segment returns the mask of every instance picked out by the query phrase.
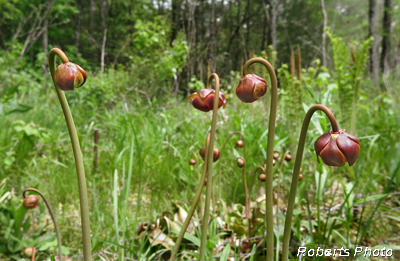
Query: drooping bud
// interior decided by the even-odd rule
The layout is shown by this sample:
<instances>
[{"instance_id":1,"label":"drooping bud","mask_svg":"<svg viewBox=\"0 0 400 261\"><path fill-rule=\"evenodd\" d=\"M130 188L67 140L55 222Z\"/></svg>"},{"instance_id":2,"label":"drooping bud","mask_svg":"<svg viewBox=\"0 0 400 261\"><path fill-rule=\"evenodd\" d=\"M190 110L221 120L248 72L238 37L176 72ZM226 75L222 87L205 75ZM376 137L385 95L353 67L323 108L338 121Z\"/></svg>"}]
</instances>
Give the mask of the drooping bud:
<instances>
[{"instance_id":1,"label":"drooping bud","mask_svg":"<svg viewBox=\"0 0 400 261\"><path fill-rule=\"evenodd\" d=\"M273 153L273 159L275 159L275 160L279 158L279 153Z\"/></svg>"},{"instance_id":2,"label":"drooping bud","mask_svg":"<svg viewBox=\"0 0 400 261\"><path fill-rule=\"evenodd\" d=\"M273 166L277 165L276 164L276 160L274 158L273 160Z\"/></svg>"},{"instance_id":3,"label":"drooping bud","mask_svg":"<svg viewBox=\"0 0 400 261\"><path fill-rule=\"evenodd\" d=\"M192 99L192 104L195 108L204 112L207 112L213 110L215 91L214 89L202 89L197 92L190 95L186 100L186 102L187 102ZM219 94L219 98L218 107L219 109L222 105L224 109L226 106L226 99L223 93L220 90Z\"/></svg>"},{"instance_id":4,"label":"drooping bud","mask_svg":"<svg viewBox=\"0 0 400 261\"><path fill-rule=\"evenodd\" d=\"M38 196L36 195L29 195L25 197L23 201L23 206L27 209L32 209L36 208L39 204L39 200L40 200Z\"/></svg>"},{"instance_id":5,"label":"drooping bud","mask_svg":"<svg viewBox=\"0 0 400 261\"><path fill-rule=\"evenodd\" d=\"M259 179L263 182L266 181L266 175L263 173L259 175Z\"/></svg>"},{"instance_id":6,"label":"drooping bud","mask_svg":"<svg viewBox=\"0 0 400 261\"><path fill-rule=\"evenodd\" d=\"M344 166L347 161L350 167L354 164L358 157L360 149L359 142L357 138L350 134L346 133L344 129L338 132L334 132L330 131L320 136L315 143L315 149L317 157L317 161L319 162L319 156L327 166Z\"/></svg>"},{"instance_id":7,"label":"drooping bud","mask_svg":"<svg viewBox=\"0 0 400 261\"><path fill-rule=\"evenodd\" d=\"M248 74L243 77L242 77L238 86L236 90L236 94L240 100L246 103L251 103L257 100L261 97L265 95L267 89L267 85L265 80L262 78L254 74Z\"/></svg>"},{"instance_id":8,"label":"drooping bud","mask_svg":"<svg viewBox=\"0 0 400 261\"><path fill-rule=\"evenodd\" d=\"M219 159L220 153L220 152L214 145L213 156L213 162L215 162ZM205 153L206 147L202 147L199 151L199 153L203 160L205 159Z\"/></svg>"},{"instance_id":9,"label":"drooping bud","mask_svg":"<svg viewBox=\"0 0 400 261\"><path fill-rule=\"evenodd\" d=\"M197 162L193 159L190 159L189 164L191 165L195 165L196 163Z\"/></svg>"},{"instance_id":10,"label":"drooping bud","mask_svg":"<svg viewBox=\"0 0 400 261\"><path fill-rule=\"evenodd\" d=\"M303 174L301 172L299 175L299 180L300 182L303 178Z\"/></svg>"},{"instance_id":11,"label":"drooping bud","mask_svg":"<svg viewBox=\"0 0 400 261\"><path fill-rule=\"evenodd\" d=\"M285 161L289 162L290 160L291 162L292 156L290 154L286 154L285 159Z\"/></svg>"},{"instance_id":12,"label":"drooping bud","mask_svg":"<svg viewBox=\"0 0 400 261\"><path fill-rule=\"evenodd\" d=\"M87 76L87 75L84 69L78 65L70 62L67 62L58 66L54 74L54 82L56 86L60 89L64 91L73 90L80 87L85 83Z\"/></svg>"},{"instance_id":13,"label":"drooping bud","mask_svg":"<svg viewBox=\"0 0 400 261\"><path fill-rule=\"evenodd\" d=\"M237 164L239 168L243 168L245 162L244 161L242 158L238 158L237 160Z\"/></svg>"},{"instance_id":14,"label":"drooping bud","mask_svg":"<svg viewBox=\"0 0 400 261\"><path fill-rule=\"evenodd\" d=\"M28 258L31 258L32 257L35 250L35 247L29 247L25 249L24 252L24 256Z\"/></svg>"},{"instance_id":15,"label":"drooping bud","mask_svg":"<svg viewBox=\"0 0 400 261\"><path fill-rule=\"evenodd\" d=\"M244 143L243 140L238 140L236 143L236 147L239 148L240 148L244 147Z\"/></svg>"}]
</instances>

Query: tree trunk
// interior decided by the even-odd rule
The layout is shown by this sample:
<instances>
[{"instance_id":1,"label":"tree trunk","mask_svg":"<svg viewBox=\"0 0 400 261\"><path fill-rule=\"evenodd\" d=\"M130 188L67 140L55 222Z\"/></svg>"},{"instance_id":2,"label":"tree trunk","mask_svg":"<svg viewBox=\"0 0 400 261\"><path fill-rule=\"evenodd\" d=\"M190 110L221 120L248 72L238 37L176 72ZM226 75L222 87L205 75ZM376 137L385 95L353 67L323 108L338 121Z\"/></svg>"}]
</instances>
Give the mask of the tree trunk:
<instances>
[{"instance_id":1,"label":"tree trunk","mask_svg":"<svg viewBox=\"0 0 400 261\"><path fill-rule=\"evenodd\" d=\"M101 52L101 73L104 73L105 59L105 50L107 35L107 30L108 32L106 20L107 8L107 0L102 0L100 3L101 14L102 22L103 34L103 38Z\"/></svg>"},{"instance_id":2,"label":"tree trunk","mask_svg":"<svg viewBox=\"0 0 400 261\"><path fill-rule=\"evenodd\" d=\"M321 0L321 7L323 15L323 25L322 42L322 65L325 67L327 67L326 56L326 30L325 32L327 25L327 19L328 19L325 7L325 1L323 0Z\"/></svg>"},{"instance_id":3,"label":"tree trunk","mask_svg":"<svg viewBox=\"0 0 400 261\"><path fill-rule=\"evenodd\" d=\"M48 51L48 27L49 17L50 11L47 16L46 16L44 20L43 31L43 39L42 44L43 48L43 52L47 55ZM47 75L47 62L46 62L42 65L43 71L43 75Z\"/></svg>"},{"instance_id":4,"label":"tree trunk","mask_svg":"<svg viewBox=\"0 0 400 261\"><path fill-rule=\"evenodd\" d=\"M178 31L179 31L180 27L180 14L181 4L181 0L172 0L172 20L170 44L171 47L172 45L174 40L176 39Z\"/></svg>"},{"instance_id":5,"label":"tree trunk","mask_svg":"<svg viewBox=\"0 0 400 261\"><path fill-rule=\"evenodd\" d=\"M81 20L82 8L82 4L81 0L77 0L78 12L76 19L75 37L75 41L76 51L79 53L81 53L80 44L80 28Z\"/></svg>"},{"instance_id":6,"label":"tree trunk","mask_svg":"<svg viewBox=\"0 0 400 261\"><path fill-rule=\"evenodd\" d=\"M384 74L388 72L390 68L389 65L390 64L389 57L391 45L391 40L390 42L391 34L391 16L392 0L385 0L384 3L384 7L383 28L382 49L380 64L381 72Z\"/></svg>"},{"instance_id":7,"label":"tree trunk","mask_svg":"<svg viewBox=\"0 0 400 261\"><path fill-rule=\"evenodd\" d=\"M378 42L377 27L377 1L375 0L369 0L369 31L370 35L374 38L370 51L370 62L371 68L370 68L372 73L374 84L375 86L379 86L379 65L378 46L379 40Z\"/></svg>"},{"instance_id":8,"label":"tree trunk","mask_svg":"<svg viewBox=\"0 0 400 261\"><path fill-rule=\"evenodd\" d=\"M210 30L210 42L209 55L209 59L211 62L211 71L214 72L215 72L215 66L216 68L215 61L215 55L216 35L216 29L215 10L215 0L212 0L211 3L211 11Z\"/></svg>"}]
</instances>

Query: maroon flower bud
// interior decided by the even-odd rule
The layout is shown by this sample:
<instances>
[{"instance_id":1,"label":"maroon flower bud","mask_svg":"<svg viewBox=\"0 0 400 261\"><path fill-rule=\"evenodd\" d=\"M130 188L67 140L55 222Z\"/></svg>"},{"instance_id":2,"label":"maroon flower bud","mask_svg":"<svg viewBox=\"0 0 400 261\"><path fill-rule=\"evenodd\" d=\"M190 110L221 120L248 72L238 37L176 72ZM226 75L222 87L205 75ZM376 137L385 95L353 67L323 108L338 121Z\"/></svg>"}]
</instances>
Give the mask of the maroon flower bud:
<instances>
[{"instance_id":1,"label":"maroon flower bud","mask_svg":"<svg viewBox=\"0 0 400 261\"><path fill-rule=\"evenodd\" d=\"M215 95L215 90L213 89L202 89L197 92L190 95L186 100L186 102L187 102L192 99L192 105L197 109L206 112L213 110L214 99ZM219 99L218 108L220 108L223 104L223 108L227 107L226 106L226 99L223 93L220 90L219 95Z\"/></svg>"},{"instance_id":2,"label":"maroon flower bud","mask_svg":"<svg viewBox=\"0 0 400 261\"><path fill-rule=\"evenodd\" d=\"M58 66L54 74L54 78L53 78L56 86L60 89L64 91L73 90L80 87L85 83L87 76L85 70L78 65L70 62L67 62Z\"/></svg>"},{"instance_id":3,"label":"maroon flower bud","mask_svg":"<svg viewBox=\"0 0 400 261\"><path fill-rule=\"evenodd\" d=\"M261 97L265 95L267 89L267 85L265 80L262 78L254 74L248 74L243 77L242 77L238 86L236 90L237 95L240 100L246 103L251 103L257 100Z\"/></svg>"},{"instance_id":4,"label":"maroon flower bud","mask_svg":"<svg viewBox=\"0 0 400 261\"><path fill-rule=\"evenodd\" d=\"M240 148L244 147L244 143L243 140L238 140L236 143L236 147L239 148Z\"/></svg>"},{"instance_id":5,"label":"maroon flower bud","mask_svg":"<svg viewBox=\"0 0 400 261\"><path fill-rule=\"evenodd\" d=\"M242 158L238 158L237 160L237 164L239 168L243 168L244 164L244 160Z\"/></svg>"},{"instance_id":6,"label":"maroon flower bud","mask_svg":"<svg viewBox=\"0 0 400 261\"><path fill-rule=\"evenodd\" d=\"M291 162L292 156L289 154L287 154L285 157L285 161L289 162L290 160Z\"/></svg>"},{"instance_id":7,"label":"maroon flower bud","mask_svg":"<svg viewBox=\"0 0 400 261\"><path fill-rule=\"evenodd\" d=\"M279 153L273 153L273 159L275 159L275 160L279 158Z\"/></svg>"},{"instance_id":8,"label":"maroon flower bud","mask_svg":"<svg viewBox=\"0 0 400 261\"><path fill-rule=\"evenodd\" d=\"M300 173L299 176L299 180L300 182L303 178L303 174Z\"/></svg>"},{"instance_id":9,"label":"maroon flower bud","mask_svg":"<svg viewBox=\"0 0 400 261\"><path fill-rule=\"evenodd\" d=\"M204 186L207 186L207 177L204 181Z\"/></svg>"},{"instance_id":10,"label":"maroon flower bud","mask_svg":"<svg viewBox=\"0 0 400 261\"><path fill-rule=\"evenodd\" d=\"M266 181L266 175L262 173L262 174L259 175L259 179L263 182Z\"/></svg>"},{"instance_id":11,"label":"maroon flower bud","mask_svg":"<svg viewBox=\"0 0 400 261\"><path fill-rule=\"evenodd\" d=\"M29 195L25 197L23 201L23 206L28 209L32 209L36 208L39 204L39 197L36 195Z\"/></svg>"},{"instance_id":12,"label":"maroon flower bud","mask_svg":"<svg viewBox=\"0 0 400 261\"><path fill-rule=\"evenodd\" d=\"M193 159L190 159L189 164L191 165L195 165L196 163L197 162Z\"/></svg>"},{"instance_id":13,"label":"maroon flower bud","mask_svg":"<svg viewBox=\"0 0 400 261\"><path fill-rule=\"evenodd\" d=\"M353 165L357 159L359 155L360 148L358 139L352 135L346 133L344 129L338 132L334 132L330 131L326 133L319 137L315 143L315 149L317 157L319 163L319 156L327 166L344 166L346 161L348 162L349 166Z\"/></svg>"},{"instance_id":14,"label":"maroon flower bud","mask_svg":"<svg viewBox=\"0 0 400 261\"><path fill-rule=\"evenodd\" d=\"M213 161L214 162L216 162L218 160L220 155L220 151L214 146ZM206 147L202 147L199 151L199 153L203 160L205 159L205 151Z\"/></svg>"}]
</instances>

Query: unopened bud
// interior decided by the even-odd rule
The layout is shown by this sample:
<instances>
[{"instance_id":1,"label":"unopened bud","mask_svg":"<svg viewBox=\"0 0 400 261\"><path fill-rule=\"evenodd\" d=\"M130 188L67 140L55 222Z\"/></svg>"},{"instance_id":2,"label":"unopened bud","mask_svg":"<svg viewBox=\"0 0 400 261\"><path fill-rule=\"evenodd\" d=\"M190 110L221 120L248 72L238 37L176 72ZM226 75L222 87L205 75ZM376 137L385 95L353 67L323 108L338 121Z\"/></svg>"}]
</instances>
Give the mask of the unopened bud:
<instances>
[{"instance_id":1,"label":"unopened bud","mask_svg":"<svg viewBox=\"0 0 400 261\"><path fill-rule=\"evenodd\" d=\"M243 140L238 140L236 143L236 147L239 148L240 148L244 147L244 143Z\"/></svg>"},{"instance_id":2,"label":"unopened bud","mask_svg":"<svg viewBox=\"0 0 400 261\"><path fill-rule=\"evenodd\" d=\"M190 159L189 164L191 165L195 165L196 163L197 162L193 159Z\"/></svg>"},{"instance_id":3,"label":"unopened bud","mask_svg":"<svg viewBox=\"0 0 400 261\"><path fill-rule=\"evenodd\" d=\"M262 174L259 175L259 179L263 182L266 181L266 175L262 173Z\"/></svg>"},{"instance_id":4,"label":"unopened bud","mask_svg":"<svg viewBox=\"0 0 400 261\"><path fill-rule=\"evenodd\" d=\"M25 197L23 201L23 206L28 209L32 209L37 207L39 204L39 197L36 195L29 195Z\"/></svg>"},{"instance_id":5,"label":"unopened bud","mask_svg":"<svg viewBox=\"0 0 400 261\"><path fill-rule=\"evenodd\" d=\"M237 164L239 168L243 168L243 167L245 163L243 159L242 158L238 158L237 160Z\"/></svg>"}]
</instances>

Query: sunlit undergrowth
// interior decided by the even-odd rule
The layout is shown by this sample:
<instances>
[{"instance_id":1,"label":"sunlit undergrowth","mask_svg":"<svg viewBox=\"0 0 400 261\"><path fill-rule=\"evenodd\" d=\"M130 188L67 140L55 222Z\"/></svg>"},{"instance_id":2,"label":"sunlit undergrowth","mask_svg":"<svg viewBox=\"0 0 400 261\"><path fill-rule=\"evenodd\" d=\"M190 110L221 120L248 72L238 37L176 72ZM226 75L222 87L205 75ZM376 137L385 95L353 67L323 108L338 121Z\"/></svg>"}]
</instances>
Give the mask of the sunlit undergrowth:
<instances>
[{"instance_id":1,"label":"sunlit undergrowth","mask_svg":"<svg viewBox=\"0 0 400 261\"><path fill-rule=\"evenodd\" d=\"M164 86L159 94L156 87L138 86L129 73L119 69L96 75L88 74L88 82L78 91L66 93L75 119L85 160L89 191L94 252L104 248L104 241L117 243L114 211L115 193L120 196L125 192L128 176L132 174L132 179L127 208L128 227L123 228L133 236L139 223L157 219L165 211L175 211L171 200L182 206L189 205L198 185L196 169L188 164L193 152L204 146L204 130L209 128L210 115L193 110L190 104L185 104L182 95L175 95ZM298 216L302 226L307 226L306 194L311 205L310 216L317 217L317 184L321 176L321 200L324 210L343 202L347 192L351 193L342 216L346 218L350 228L336 227L329 242L335 245L348 245L355 242L356 218L352 217L353 205L363 203L362 198L367 197L364 215L371 214L377 199L369 196L388 194L379 210L384 226L375 220L365 233L370 242L359 241L367 245L375 245L398 235L398 195L393 193L400 184L400 175L394 175L393 184L390 177L397 172L400 154L400 125L396 93L400 91L393 81L398 77L394 71L385 83L389 87L387 93L375 88L369 80L361 81L360 86L356 128L361 150L357 163L353 167L329 168L316 164L313 144L320 135L328 130L328 120L323 117L315 117L310 128L302 166L304 179L299 186L297 202L302 206ZM8 85L0 103L0 166L0 181L6 180L6 191L11 191L14 196L6 196L0 204L7 204L11 197L14 201L26 187L37 187L50 198L58 217L63 238L63 244L73 252L80 248L80 241L77 182L69 138L56 96L48 76L42 77L39 72L21 72L18 76L22 83L14 88ZM232 94L227 101L229 106L219 113L216 144L220 147L232 131L242 131L246 146L244 150L236 149L233 141L227 144L224 154L221 189L222 199L228 206L234 203L244 204L244 190L241 172L236 165L236 157L244 156L248 170L254 170L266 157L267 116L265 103L241 104ZM313 103L319 103L329 106L333 112L348 114L345 118L348 123L355 108L347 106L342 112L340 104L351 104L353 95L339 96L336 73L322 67L316 62L313 67L302 70L303 78L302 98L300 107L296 85L290 83L290 73L287 66L282 66L279 72L281 83L279 95L275 148L283 152L290 149L294 158L300 129L297 121ZM282 188L287 198L294 161L284 163ZM227 86L235 86L237 80L232 71L233 78L222 82L222 91L229 93ZM94 130L99 132L98 148L99 154L95 169ZM307 234L298 234L305 240L311 241ZM274 175L278 176L278 167L274 167ZM121 200L119 210L126 208ZM249 182L254 177L250 173ZM40 217L37 222L45 222Z\"/></svg>"}]
</instances>

